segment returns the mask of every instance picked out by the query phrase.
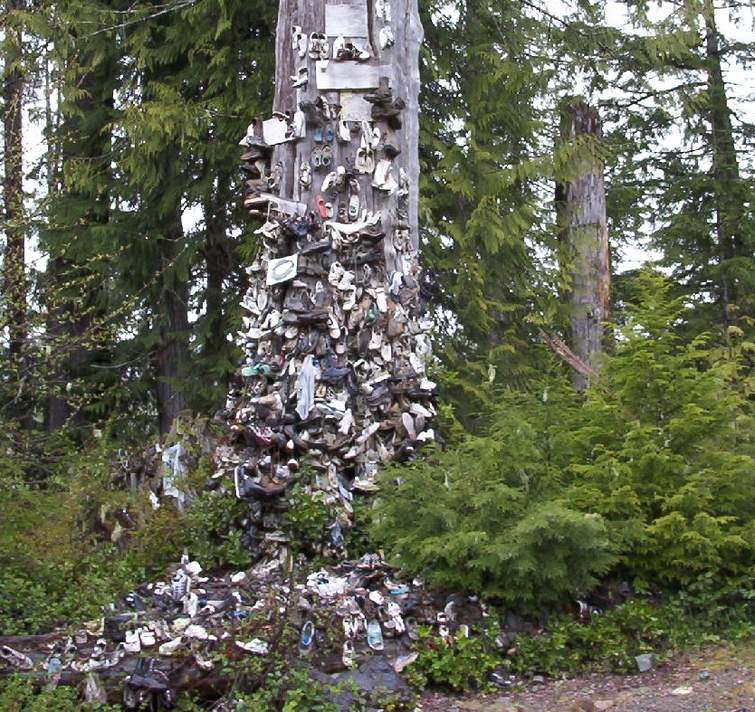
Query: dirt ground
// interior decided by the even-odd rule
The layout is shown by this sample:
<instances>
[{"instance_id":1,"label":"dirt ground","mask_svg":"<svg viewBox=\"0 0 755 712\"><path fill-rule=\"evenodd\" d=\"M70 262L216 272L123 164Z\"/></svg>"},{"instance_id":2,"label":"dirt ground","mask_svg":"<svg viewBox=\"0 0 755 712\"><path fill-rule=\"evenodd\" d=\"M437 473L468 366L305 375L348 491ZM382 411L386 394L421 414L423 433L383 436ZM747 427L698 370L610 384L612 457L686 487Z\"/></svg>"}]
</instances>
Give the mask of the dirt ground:
<instances>
[{"instance_id":1,"label":"dirt ground","mask_svg":"<svg viewBox=\"0 0 755 712\"><path fill-rule=\"evenodd\" d=\"M661 667L643 674L624 676L605 674L591 674L568 680L555 680L531 686L520 692L502 692L487 696L457 697L433 693L422 699L422 712L602 712L608 710L612 712L755 712L755 640L746 643L709 648L697 653L678 657Z\"/></svg>"}]
</instances>

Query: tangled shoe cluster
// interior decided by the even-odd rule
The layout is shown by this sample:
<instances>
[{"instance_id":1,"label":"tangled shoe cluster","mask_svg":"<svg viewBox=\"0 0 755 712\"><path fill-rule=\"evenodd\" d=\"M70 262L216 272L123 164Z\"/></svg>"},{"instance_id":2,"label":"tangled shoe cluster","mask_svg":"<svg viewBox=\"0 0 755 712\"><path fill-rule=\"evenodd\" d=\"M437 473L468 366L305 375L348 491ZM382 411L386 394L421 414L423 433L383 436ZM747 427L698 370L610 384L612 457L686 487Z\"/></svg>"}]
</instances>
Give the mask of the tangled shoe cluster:
<instances>
[{"instance_id":1,"label":"tangled shoe cluster","mask_svg":"<svg viewBox=\"0 0 755 712\"><path fill-rule=\"evenodd\" d=\"M302 642L300 649L304 648L304 638L315 639L306 626L313 625L309 616L313 610L325 608L333 612L343 628L341 664L347 669L371 654L388 655L396 672L400 672L418 656L412 650L413 643L417 640L420 624L434 628L438 634L450 641L456 636L469 636L470 625L477 623L488 613L477 599L464 596L451 596L444 601L429 594L418 579L407 583L398 579L395 571L386 565L377 554L367 554L357 561L311 573L304 584L298 584L295 589L300 592L299 607L306 619L302 629Z\"/></svg>"},{"instance_id":2,"label":"tangled shoe cluster","mask_svg":"<svg viewBox=\"0 0 755 712\"><path fill-rule=\"evenodd\" d=\"M355 3L348 19L329 12L325 29L294 27L290 36L293 55L303 62L287 91L295 94L295 109L276 113L271 120L252 122L245 138L244 170L249 177L244 205L267 220L259 230L260 253L249 269L251 285L243 300L244 329L239 335L247 357L225 407L233 436L230 445L217 451L218 478L232 474L235 497L249 502L244 542L262 558L285 554L285 539L280 530L286 490L308 470L307 489L318 492L336 512L328 530L334 550L343 550L343 529L351 525L353 493L377 491L376 474L381 464L411 458L421 444L434 440L434 384L428 377L431 320L425 318L420 298L420 269L410 213L410 177L400 161L403 100L395 96L387 78L373 80L364 70L379 68L374 46L388 52L394 43L389 3L377 3L372 24ZM355 28L373 26L377 37L343 37L338 29L345 24ZM354 92L352 84L364 84L364 89ZM280 147L293 141L295 150Z\"/></svg>"},{"instance_id":3,"label":"tangled shoe cluster","mask_svg":"<svg viewBox=\"0 0 755 712\"><path fill-rule=\"evenodd\" d=\"M120 694L124 709L171 709L182 689L204 689L203 680L207 680L208 694L221 695L222 660L241 660L248 656L281 656L289 660L299 657L311 670L330 675L354 668L363 669L378 657L400 674L417 656L413 649L421 625L428 626L449 641L465 636L489 614L477 598L456 594L444 598L426 589L420 580L406 581L376 554L367 554L359 560L292 575L258 566L248 571L221 575L205 575L199 563L184 557L171 576L139 587L105 609L103 616L72 635L62 630L48 635L14 639L14 647L0 645L0 672L8 669L24 673L45 674L49 684L57 684L63 675L67 685L85 680L87 700L102 703ZM298 630L298 646L281 636L282 629Z\"/></svg>"}]
</instances>

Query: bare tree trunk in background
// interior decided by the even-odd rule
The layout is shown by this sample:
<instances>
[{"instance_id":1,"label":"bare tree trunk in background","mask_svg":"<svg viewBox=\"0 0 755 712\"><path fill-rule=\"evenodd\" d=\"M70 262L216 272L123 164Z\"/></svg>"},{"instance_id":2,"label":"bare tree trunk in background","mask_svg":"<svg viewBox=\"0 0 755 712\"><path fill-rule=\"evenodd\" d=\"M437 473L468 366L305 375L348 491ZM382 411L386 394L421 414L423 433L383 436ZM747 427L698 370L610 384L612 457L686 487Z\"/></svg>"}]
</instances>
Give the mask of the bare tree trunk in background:
<instances>
[{"instance_id":1,"label":"bare tree trunk in background","mask_svg":"<svg viewBox=\"0 0 755 712\"><path fill-rule=\"evenodd\" d=\"M26 231L23 200L23 93L25 80L21 66L23 41L22 32L6 22L8 15L24 9L24 0L6 0L3 51L4 70L3 81L4 168L4 180L3 187L5 248L2 267L2 289L6 310L4 318L8 331L8 349L13 368L20 371L22 354L27 336L27 283L25 267L25 241Z\"/></svg>"},{"instance_id":2,"label":"bare tree trunk in background","mask_svg":"<svg viewBox=\"0 0 755 712\"><path fill-rule=\"evenodd\" d=\"M576 153L578 165L574 166L568 181L557 187L557 210L564 243L565 258L563 267L570 313L571 349L580 360L594 369L600 368L599 357L603 350L604 322L608 318L610 301L610 258L607 225L603 162L589 144L579 147ZM597 110L581 101L568 101L562 109L561 140L567 143L586 138L594 143L601 138L601 125ZM586 373L572 370L573 385L579 390L586 388L589 382Z\"/></svg>"},{"instance_id":3,"label":"bare tree trunk in background","mask_svg":"<svg viewBox=\"0 0 755 712\"><path fill-rule=\"evenodd\" d=\"M175 267L185 242L181 217L181 207L179 202L172 215L168 216L160 242L161 272L159 302L156 306L159 321L160 341L156 352L157 375L157 394L160 432L164 434L169 432L176 417L189 406L183 387L189 377L190 364L188 308L189 291L188 282Z\"/></svg>"},{"instance_id":4,"label":"bare tree trunk in background","mask_svg":"<svg viewBox=\"0 0 755 712\"><path fill-rule=\"evenodd\" d=\"M226 346L226 330L223 287L225 281L233 270L233 260L232 247L228 238L228 221L227 208L230 198L230 182L226 176L219 176L217 188L206 201L203 207L205 222L205 238L204 255L207 273L207 284L205 292L205 301L208 326L205 344L205 355L213 355L222 353Z\"/></svg>"},{"instance_id":5,"label":"bare tree trunk in background","mask_svg":"<svg viewBox=\"0 0 755 712\"><path fill-rule=\"evenodd\" d=\"M711 126L713 173L715 182L716 212L716 232L721 264L719 288L725 329L734 321L732 309L740 297L735 265L731 262L738 256L748 257L740 233L744 216L743 209L744 198L740 186L740 175L727 95L722 69L714 4L712 0L705 0L703 12L705 23L705 39L708 85L709 115Z\"/></svg>"}]
</instances>

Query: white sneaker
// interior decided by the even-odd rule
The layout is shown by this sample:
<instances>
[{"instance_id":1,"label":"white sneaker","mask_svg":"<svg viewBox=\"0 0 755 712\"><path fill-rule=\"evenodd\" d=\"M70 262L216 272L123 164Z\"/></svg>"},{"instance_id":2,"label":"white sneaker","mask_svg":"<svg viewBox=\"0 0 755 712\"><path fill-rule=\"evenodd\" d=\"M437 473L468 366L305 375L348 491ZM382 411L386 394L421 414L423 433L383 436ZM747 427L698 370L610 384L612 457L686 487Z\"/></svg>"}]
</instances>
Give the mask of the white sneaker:
<instances>
[{"instance_id":1,"label":"white sneaker","mask_svg":"<svg viewBox=\"0 0 755 712\"><path fill-rule=\"evenodd\" d=\"M381 48L385 49L394 45L395 44L395 40L393 32L390 26L385 26L380 29L379 34L379 43Z\"/></svg>"},{"instance_id":2,"label":"white sneaker","mask_svg":"<svg viewBox=\"0 0 755 712\"><path fill-rule=\"evenodd\" d=\"M338 177L336 171L331 171L333 172L328 173L324 179L321 188L321 192L327 192L336 184Z\"/></svg>"},{"instance_id":3,"label":"white sneaker","mask_svg":"<svg viewBox=\"0 0 755 712\"><path fill-rule=\"evenodd\" d=\"M138 630L125 632L125 639L123 646L125 651L131 653L138 653L141 649L141 644Z\"/></svg>"},{"instance_id":4,"label":"white sneaker","mask_svg":"<svg viewBox=\"0 0 755 712\"><path fill-rule=\"evenodd\" d=\"M179 637L176 638L164 643L160 645L158 651L160 655L167 655L165 656L173 655L179 648L183 646L183 637Z\"/></svg>"},{"instance_id":5,"label":"white sneaker","mask_svg":"<svg viewBox=\"0 0 755 712\"><path fill-rule=\"evenodd\" d=\"M345 143L349 143L351 140L351 133L349 129L344 120L339 120L337 125L337 129L336 133L338 140Z\"/></svg>"}]
</instances>

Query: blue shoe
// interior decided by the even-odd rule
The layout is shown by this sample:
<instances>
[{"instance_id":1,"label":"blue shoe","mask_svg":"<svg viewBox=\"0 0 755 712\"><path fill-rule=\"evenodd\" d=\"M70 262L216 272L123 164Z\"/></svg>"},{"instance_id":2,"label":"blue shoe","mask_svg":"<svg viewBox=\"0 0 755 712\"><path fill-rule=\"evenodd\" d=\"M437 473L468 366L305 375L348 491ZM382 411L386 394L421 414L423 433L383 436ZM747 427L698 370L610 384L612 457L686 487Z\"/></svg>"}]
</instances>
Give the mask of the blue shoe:
<instances>
[{"instance_id":1,"label":"blue shoe","mask_svg":"<svg viewBox=\"0 0 755 712\"><path fill-rule=\"evenodd\" d=\"M302 653L306 653L310 651L314 645L315 629L314 624L311 620L307 620L302 627L300 637L299 648Z\"/></svg>"},{"instance_id":2,"label":"blue shoe","mask_svg":"<svg viewBox=\"0 0 755 712\"><path fill-rule=\"evenodd\" d=\"M382 651L384 648L382 631L379 623L376 619L372 619L367 626L367 641L370 648L377 651Z\"/></svg>"}]
</instances>

